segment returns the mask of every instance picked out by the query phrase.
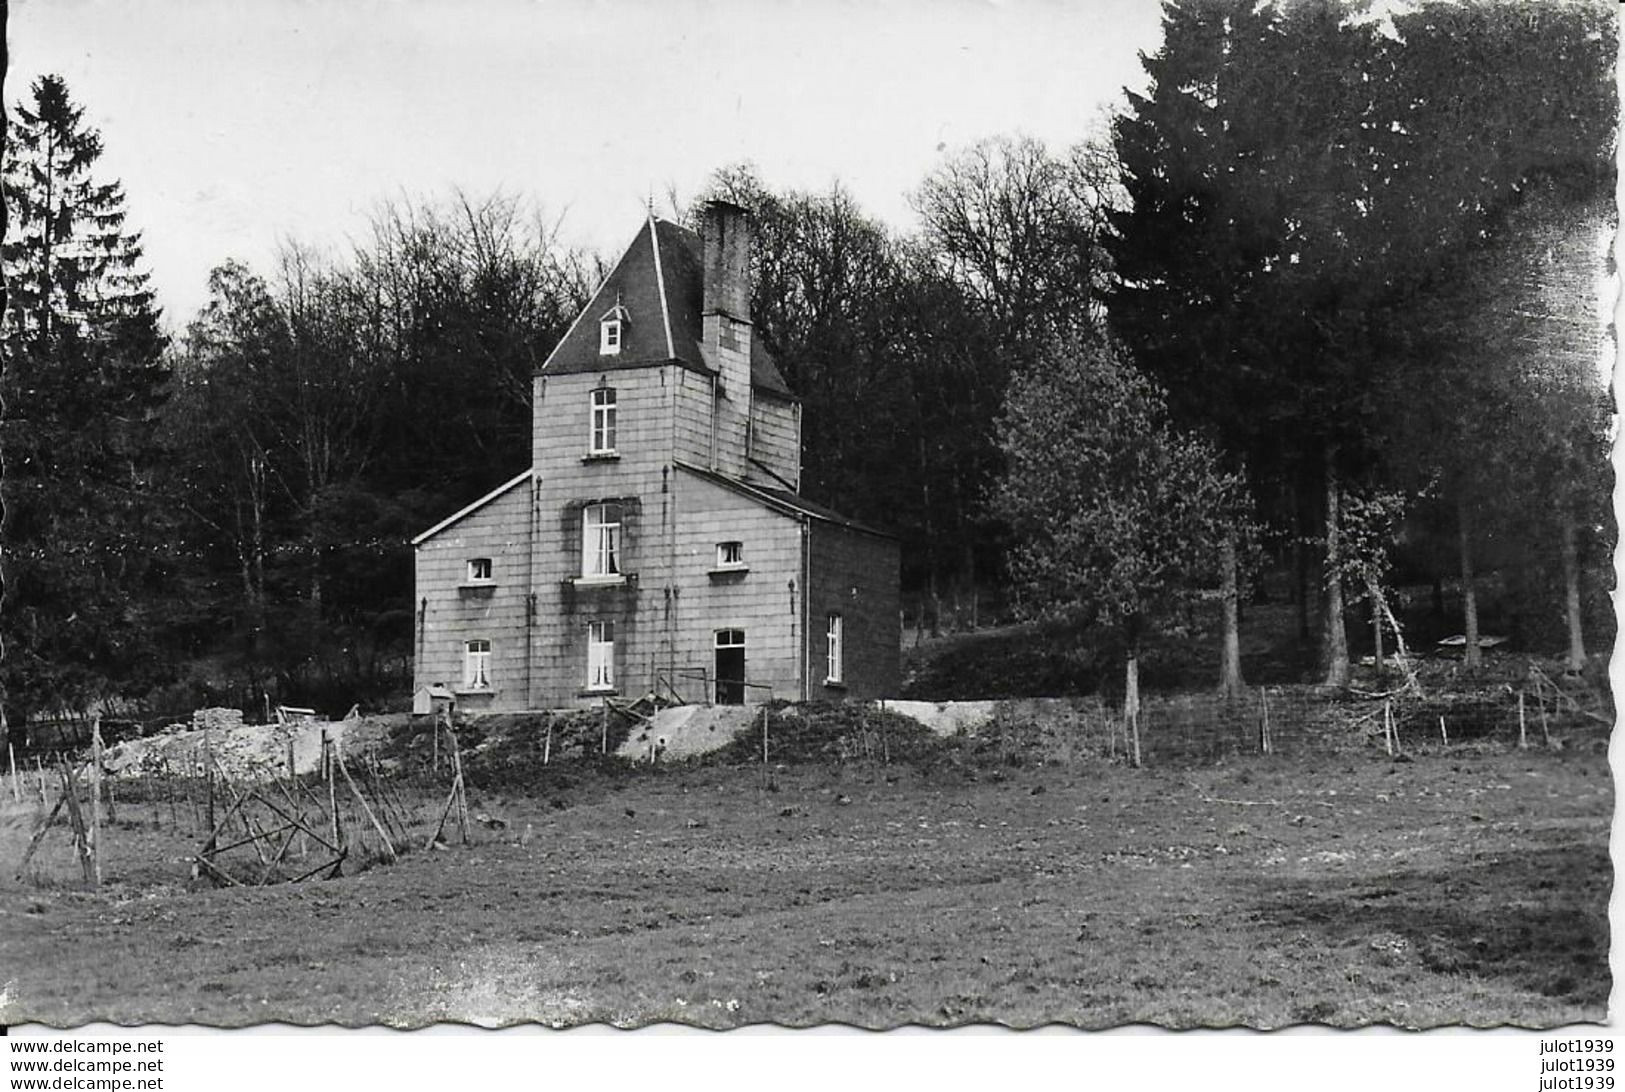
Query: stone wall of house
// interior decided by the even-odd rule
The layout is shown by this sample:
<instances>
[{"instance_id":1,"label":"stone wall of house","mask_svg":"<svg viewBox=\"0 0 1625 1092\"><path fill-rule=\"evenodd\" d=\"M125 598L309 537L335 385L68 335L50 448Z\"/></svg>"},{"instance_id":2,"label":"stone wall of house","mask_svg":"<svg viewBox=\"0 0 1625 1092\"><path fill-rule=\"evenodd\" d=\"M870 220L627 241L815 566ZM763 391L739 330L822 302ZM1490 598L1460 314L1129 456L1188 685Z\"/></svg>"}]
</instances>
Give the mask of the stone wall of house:
<instances>
[{"instance_id":1,"label":"stone wall of house","mask_svg":"<svg viewBox=\"0 0 1625 1092\"><path fill-rule=\"evenodd\" d=\"M530 581L529 524L531 492L528 483L522 483L419 545L415 551L415 587L417 592L414 673L415 687L442 683L457 693L459 706L472 710L522 707L528 699L527 656L532 635L527 609ZM489 689L471 690L464 685L465 641L490 641ZM477 557L492 559L491 581L477 583L469 579L469 562Z\"/></svg>"},{"instance_id":2,"label":"stone wall of house","mask_svg":"<svg viewBox=\"0 0 1625 1092\"><path fill-rule=\"evenodd\" d=\"M782 488L787 484L792 491L799 489L801 466L800 410L799 403L759 389L754 395L752 406L751 458L769 471L775 480L767 480L762 483ZM747 478L760 481L762 476L755 465L747 466Z\"/></svg>"},{"instance_id":3,"label":"stone wall of house","mask_svg":"<svg viewBox=\"0 0 1625 1092\"><path fill-rule=\"evenodd\" d=\"M674 594L671 605L672 665L714 676L716 632L720 630L744 630L747 702L755 703L773 698L794 700L800 698L802 532L800 519L768 507L680 468L676 478L680 517L675 546ZM742 543L743 569L719 568L717 544L730 541ZM692 679L680 690L688 700L702 700L699 681Z\"/></svg>"},{"instance_id":4,"label":"stone wall of house","mask_svg":"<svg viewBox=\"0 0 1625 1092\"><path fill-rule=\"evenodd\" d=\"M896 540L813 519L810 534L810 571L807 624L809 661L808 692L810 698L876 698L896 695L899 677L900 550ZM828 619L832 613L842 616L842 678L837 685L826 681Z\"/></svg>"}]
</instances>

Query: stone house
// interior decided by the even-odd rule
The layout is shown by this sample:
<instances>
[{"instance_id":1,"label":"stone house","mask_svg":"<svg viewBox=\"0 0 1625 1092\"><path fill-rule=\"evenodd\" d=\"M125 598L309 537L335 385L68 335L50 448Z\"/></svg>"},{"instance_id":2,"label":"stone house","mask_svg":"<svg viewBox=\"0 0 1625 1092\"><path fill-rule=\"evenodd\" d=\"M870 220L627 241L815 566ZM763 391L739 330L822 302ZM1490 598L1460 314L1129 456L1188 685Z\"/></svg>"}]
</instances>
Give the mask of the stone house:
<instances>
[{"instance_id":1,"label":"stone house","mask_svg":"<svg viewBox=\"0 0 1625 1092\"><path fill-rule=\"evenodd\" d=\"M899 655L899 549L896 538L800 498L801 406L751 327L748 214L733 205L715 201L705 209L701 234L652 216L533 379L533 454L530 468L414 539L416 600L414 687L448 686L465 711L561 708L656 691L692 702L753 703L771 699L868 698L895 694Z\"/></svg>"}]
</instances>

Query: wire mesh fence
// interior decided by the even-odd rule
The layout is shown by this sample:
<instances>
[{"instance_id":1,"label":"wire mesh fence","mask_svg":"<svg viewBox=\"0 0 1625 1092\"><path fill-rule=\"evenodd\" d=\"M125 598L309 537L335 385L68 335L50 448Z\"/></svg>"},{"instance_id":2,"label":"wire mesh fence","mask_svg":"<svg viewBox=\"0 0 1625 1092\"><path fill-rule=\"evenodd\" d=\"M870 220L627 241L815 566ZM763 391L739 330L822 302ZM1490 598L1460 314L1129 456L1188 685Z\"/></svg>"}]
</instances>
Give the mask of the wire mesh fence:
<instances>
[{"instance_id":1,"label":"wire mesh fence","mask_svg":"<svg viewBox=\"0 0 1625 1092\"><path fill-rule=\"evenodd\" d=\"M1610 696L1578 682L1560 683L1543 674L1531 674L1518 685L1507 683L1483 689L1373 692L1303 685L1250 688L1234 696L1205 692L1142 695L1138 719L1140 759L1143 764L1214 761L1229 756L1269 753L1287 755L1362 750L1399 754L1471 745L1491 748L1605 746L1614 720ZM1015 699L991 704L984 719L963 731L982 750L1014 756L1033 752L1065 762L1102 759L1128 761L1134 745L1120 700L1089 696L1051 699ZM937 707L947 715L950 702Z\"/></svg>"}]
</instances>

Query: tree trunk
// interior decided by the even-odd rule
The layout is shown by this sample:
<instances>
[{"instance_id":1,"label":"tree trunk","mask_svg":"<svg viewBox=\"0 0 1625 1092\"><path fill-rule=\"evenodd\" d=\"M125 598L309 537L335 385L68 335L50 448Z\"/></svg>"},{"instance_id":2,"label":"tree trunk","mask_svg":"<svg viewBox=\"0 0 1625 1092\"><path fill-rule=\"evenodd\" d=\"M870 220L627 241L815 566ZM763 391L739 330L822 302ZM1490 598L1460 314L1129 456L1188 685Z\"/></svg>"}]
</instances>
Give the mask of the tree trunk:
<instances>
[{"instance_id":1,"label":"tree trunk","mask_svg":"<svg viewBox=\"0 0 1625 1092\"><path fill-rule=\"evenodd\" d=\"M1325 471L1326 505L1326 545L1325 549L1326 575L1325 659L1326 667L1325 684L1331 686L1346 686L1349 676L1349 654L1345 627L1341 564L1339 513L1340 490L1334 462L1335 450L1328 450Z\"/></svg>"},{"instance_id":2,"label":"tree trunk","mask_svg":"<svg viewBox=\"0 0 1625 1092\"><path fill-rule=\"evenodd\" d=\"M929 600L931 606L929 632L933 638L940 637L942 632L941 625L942 608L937 576L934 568L928 572L928 584Z\"/></svg>"},{"instance_id":3,"label":"tree trunk","mask_svg":"<svg viewBox=\"0 0 1625 1092\"><path fill-rule=\"evenodd\" d=\"M1367 568L1364 574L1373 632L1373 662L1377 677L1381 678L1384 668L1384 651L1383 628L1384 616L1387 610L1385 599L1380 583L1375 577L1371 569Z\"/></svg>"},{"instance_id":4,"label":"tree trunk","mask_svg":"<svg viewBox=\"0 0 1625 1092\"><path fill-rule=\"evenodd\" d=\"M1304 544L1304 520L1298 492L1294 487L1292 495L1292 536L1291 545L1294 580L1294 598L1297 609L1299 638L1306 643L1310 639L1311 633L1308 598L1308 575L1309 563Z\"/></svg>"},{"instance_id":5,"label":"tree trunk","mask_svg":"<svg viewBox=\"0 0 1625 1092\"><path fill-rule=\"evenodd\" d=\"M1227 699L1238 697L1244 688L1239 651L1239 584L1236 534L1232 529L1225 536L1221 546L1221 590L1223 629L1222 639L1220 692Z\"/></svg>"},{"instance_id":6,"label":"tree trunk","mask_svg":"<svg viewBox=\"0 0 1625 1092\"><path fill-rule=\"evenodd\" d=\"M1132 642L1126 656L1125 675L1124 724L1126 737L1133 765L1138 769L1142 764L1139 719L1140 706L1137 649Z\"/></svg>"},{"instance_id":7,"label":"tree trunk","mask_svg":"<svg viewBox=\"0 0 1625 1092\"><path fill-rule=\"evenodd\" d=\"M1458 520L1465 642L1463 655L1465 668L1476 669L1481 666L1482 658L1479 646L1479 625L1471 545L1472 524L1469 506L1464 496L1458 500Z\"/></svg>"},{"instance_id":8,"label":"tree trunk","mask_svg":"<svg viewBox=\"0 0 1625 1092\"><path fill-rule=\"evenodd\" d=\"M1567 668L1577 672L1585 668L1586 654L1583 637L1581 609L1580 576L1577 553L1575 521L1566 505L1560 508L1561 536L1561 556L1564 580L1568 639Z\"/></svg>"},{"instance_id":9,"label":"tree trunk","mask_svg":"<svg viewBox=\"0 0 1625 1092\"><path fill-rule=\"evenodd\" d=\"M975 631L979 624L977 575L975 565L975 552L970 530L965 526L962 519L961 533L962 537L962 555L961 559L962 577L968 598L968 626L971 631Z\"/></svg>"}]
</instances>

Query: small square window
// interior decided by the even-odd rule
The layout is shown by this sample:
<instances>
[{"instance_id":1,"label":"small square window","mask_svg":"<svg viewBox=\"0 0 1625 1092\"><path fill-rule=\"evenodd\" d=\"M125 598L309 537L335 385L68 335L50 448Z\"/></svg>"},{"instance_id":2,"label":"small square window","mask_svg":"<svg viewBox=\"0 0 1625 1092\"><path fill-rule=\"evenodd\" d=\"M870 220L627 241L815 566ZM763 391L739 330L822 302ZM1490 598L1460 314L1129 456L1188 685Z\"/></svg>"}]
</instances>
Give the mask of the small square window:
<instances>
[{"instance_id":1,"label":"small square window","mask_svg":"<svg viewBox=\"0 0 1625 1092\"><path fill-rule=\"evenodd\" d=\"M601 355L618 355L621 349L622 337L622 327L620 318L606 318L601 324L601 336L600 351Z\"/></svg>"},{"instance_id":2,"label":"small square window","mask_svg":"<svg viewBox=\"0 0 1625 1092\"><path fill-rule=\"evenodd\" d=\"M743 547L742 542L735 541L717 543L717 558L716 563L718 568L740 567L744 566Z\"/></svg>"},{"instance_id":3,"label":"small square window","mask_svg":"<svg viewBox=\"0 0 1625 1092\"><path fill-rule=\"evenodd\" d=\"M473 558L468 561L467 574L467 582L472 583L486 583L492 581L494 571L492 558Z\"/></svg>"}]
</instances>

